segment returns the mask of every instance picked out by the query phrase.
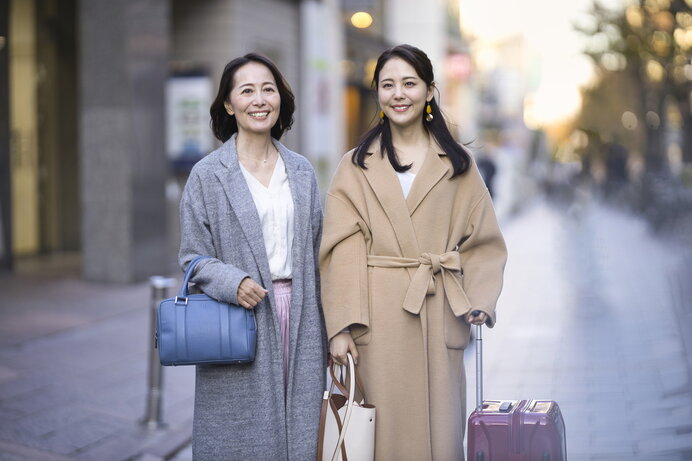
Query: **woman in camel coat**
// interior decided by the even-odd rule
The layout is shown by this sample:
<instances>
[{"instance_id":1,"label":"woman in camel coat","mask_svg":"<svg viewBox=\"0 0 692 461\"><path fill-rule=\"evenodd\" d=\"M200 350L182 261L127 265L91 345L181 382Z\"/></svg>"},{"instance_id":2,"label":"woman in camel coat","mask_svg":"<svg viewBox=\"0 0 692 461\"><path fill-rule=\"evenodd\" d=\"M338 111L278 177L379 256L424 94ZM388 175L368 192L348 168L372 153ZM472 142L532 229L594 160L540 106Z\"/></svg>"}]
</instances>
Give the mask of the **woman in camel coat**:
<instances>
[{"instance_id":1,"label":"woman in camel coat","mask_svg":"<svg viewBox=\"0 0 692 461\"><path fill-rule=\"evenodd\" d=\"M356 358L368 399L377 406L376 460L464 460L463 439L466 421L464 351L469 339L470 323L494 325L495 305L501 290L506 248L495 217L491 199L471 155L452 139L434 97L433 69L425 53L405 44L383 52L378 61L373 82L382 111L380 124L364 136L360 145L342 158L328 191L320 256L323 307L332 356L343 363L348 350Z\"/></svg>"}]
</instances>

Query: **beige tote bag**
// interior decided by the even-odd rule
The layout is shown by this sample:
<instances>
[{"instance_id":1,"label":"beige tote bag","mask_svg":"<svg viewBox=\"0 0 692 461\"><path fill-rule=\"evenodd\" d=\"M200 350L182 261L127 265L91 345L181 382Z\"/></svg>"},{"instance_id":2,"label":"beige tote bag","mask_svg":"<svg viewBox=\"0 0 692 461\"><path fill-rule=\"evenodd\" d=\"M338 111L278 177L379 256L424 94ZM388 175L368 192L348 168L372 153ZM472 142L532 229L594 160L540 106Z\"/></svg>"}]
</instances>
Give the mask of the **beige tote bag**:
<instances>
[{"instance_id":1,"label":"beige tote bag","mask_svg":"<svg viewBox=\"0 0 692 461\"><path fill-rule=\"evenodd\" d=\"M376 409L374 405L367 404L363 387L357 375L352 355L348 353L348 368L340 366L329 359L329 371L331 375L331 384L328 391L324 391L320 423L318 447L318 461L374 461ZM356 387L362 397L361 401L356 401ZM334 392L335 387L342 393L340 394ZM339 372L338 378L335 370ZM346 368L348 373L344 373Z\"/></svg>"}]
</instances>

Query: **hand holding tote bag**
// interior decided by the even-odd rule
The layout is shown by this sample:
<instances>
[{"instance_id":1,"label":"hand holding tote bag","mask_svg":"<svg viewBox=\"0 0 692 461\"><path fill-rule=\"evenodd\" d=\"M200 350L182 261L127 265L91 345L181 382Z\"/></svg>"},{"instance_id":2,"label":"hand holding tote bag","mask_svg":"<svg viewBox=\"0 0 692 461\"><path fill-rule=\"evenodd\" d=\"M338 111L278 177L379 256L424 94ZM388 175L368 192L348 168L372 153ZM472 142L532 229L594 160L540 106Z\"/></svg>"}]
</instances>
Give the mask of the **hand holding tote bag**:
<instances>
[{"instance_id":1,"label":"hand holding tote bag","mask_svg":"<svg viewBox=\"0 0 692 461\"><path fill-rule=\"evenodd\" d=\"M329 357L329 370L332 380L329 391L324 391L320 423L318 447L318 461L374 461L376 410L375 406L366 403L365 394L363 387L357 375L352 355L348 352L348 374L346 380L342 368ZM356 387L362 396L360 401L355 401ZM333 393L336 386L343 395ZM340 371L338 379L336 375L335 369Z\"/></svg>"},{"instance_id":2,"label":"hand holding tote bag","mask_svg":"<svg viewBox=\"0 0 692 461\"><path fill-rule=\"evenodd\" d=\"M198 256L189 263L180 291L176 297L167 299L161 302L158 309L157 329L156 336L161 365L235 364L250 363L255 359L257 329L254 311L237 305L220 302L204 294L188 294L188 282L197 264L209 256Z\"/></svg>"}]
</instances>

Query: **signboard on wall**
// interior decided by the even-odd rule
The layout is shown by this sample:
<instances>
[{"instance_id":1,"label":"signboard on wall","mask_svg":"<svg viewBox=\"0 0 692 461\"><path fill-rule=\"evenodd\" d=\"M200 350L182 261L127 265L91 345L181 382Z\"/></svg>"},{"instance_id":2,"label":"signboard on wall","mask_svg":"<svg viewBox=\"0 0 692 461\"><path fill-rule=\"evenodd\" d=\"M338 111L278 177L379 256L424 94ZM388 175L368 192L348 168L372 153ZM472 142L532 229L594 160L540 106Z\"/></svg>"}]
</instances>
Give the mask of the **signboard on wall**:
<instances>
[{"instance_id":1,"label":"signboard on wall","mask_svg":"<svg viewBox=\"0 0 692 461\"><path fill-rule=\"evenodd\" d=\"M210 77L201 71L192 73L177 74L170 77L166 86L166 147L167 155L175 172L180 173L186 173L200 159L214 148L214 138L209 124L210 120L209 110L212 100L212 83Z\"/></svg>"}]
</instances>

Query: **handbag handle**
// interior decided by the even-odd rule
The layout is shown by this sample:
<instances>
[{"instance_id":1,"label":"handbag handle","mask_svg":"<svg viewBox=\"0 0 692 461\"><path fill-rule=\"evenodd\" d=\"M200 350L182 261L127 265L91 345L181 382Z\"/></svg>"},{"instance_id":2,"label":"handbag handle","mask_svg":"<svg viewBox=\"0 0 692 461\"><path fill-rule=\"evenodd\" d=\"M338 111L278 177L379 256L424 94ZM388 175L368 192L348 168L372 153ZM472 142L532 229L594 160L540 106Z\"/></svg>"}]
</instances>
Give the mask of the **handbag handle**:
<instances>
[{"instance_id":1,"label":"handbag handle","mask_svg":"<svg viewBox=\"0 0 692 461\"><path fill-rule=\"evenodd\" d=\"M331 384L328 390L324 390L320 419L318 443L318 461L323 460L323 447L326 425L327 411L331 407L339 433L341 433L342 423L338 413L338 410L331 399L335 385L343 395L347 395L348 391L345 387L345 383L340 382L344 376L342 374L338 380L334 372L334 368L335 364L331 355L329 355L328 362L328 369L331 376ZM341 446L342 455L342 460L347 461L347 457L344 445Z\"/></svg>"},{"instance_id":2,"label":"handbag handle","mask_svg":"<svg viewBox=\"0 0 692 461\"><path fill-rule=\"evenodd\" d=\"M346 387L346 382L344 378L344 374L341 370L345 367L340 365L340 374L338 380L335 374L334 369L331 362L332 358L330 356L330 363L329 370L331 377L332 381L344 396L348 395L349 391ZM360 391L362 399L360 401L361 404L365 404L367 402L367 398L364 387L361 382L359 375L356 373L349 375L349 380L355 381L356 391Z\"/></svg>"},{"instance_id":3,"label":"handbag handle","mask_svg":"<svg viewBox=\"0 0 692 461\"><path fill-rule=\"evenodd\" d=\"M181 287L175 299L175 304L179 304L179 300L183 304L187 304L188 290L188 284L194 270L200 261L211 257L202 255L194 258L189 264L185 273L184 279Z\"/></svg>"},{"instance_id":4,"label":"handbag handle","mask_svg":"<svg viewBox=\"0 0 692 461\"><path fill-rule=\"evenodd\" d=\"M356 383L356 376L353 358L351 354L347 353L350 383L346 412L340 433L339 438L332 457L332 461L336 461L339 451L343 445L345 436L350 419L354 404Z\"/></svg>"}]
</instances>

